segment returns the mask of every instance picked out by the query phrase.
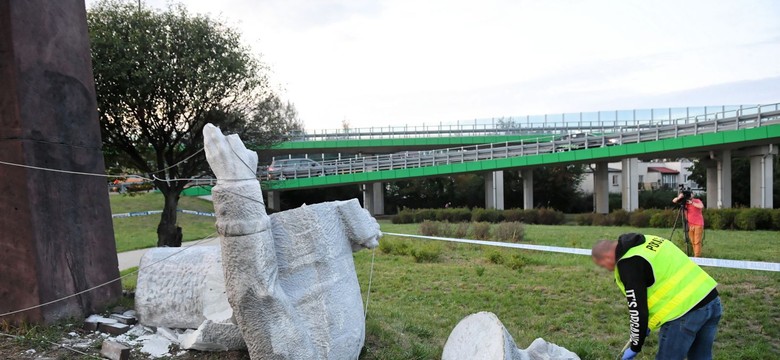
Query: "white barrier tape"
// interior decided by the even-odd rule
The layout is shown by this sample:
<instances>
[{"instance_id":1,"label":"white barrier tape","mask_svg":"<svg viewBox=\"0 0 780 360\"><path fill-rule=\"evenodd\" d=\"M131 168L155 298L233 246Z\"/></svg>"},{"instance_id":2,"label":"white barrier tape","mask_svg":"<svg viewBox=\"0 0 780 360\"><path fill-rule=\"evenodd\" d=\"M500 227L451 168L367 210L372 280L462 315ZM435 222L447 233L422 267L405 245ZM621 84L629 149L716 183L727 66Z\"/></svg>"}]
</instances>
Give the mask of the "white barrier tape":
<instances>
[{"instance_id":1,"label":"white barrier tape","mask_svg":"<svg viewBox=\"0 0 780 360\"><path fill-rule=\"evenodd\" d=\"M132 212L128 213L112 214L112 218L125 218L132 217L153 215L162 213L162 210L151 210L153 211ZM176 210L181 213L194 215L211 217L215 217L215 213L197 211L189 210Z\"/></svg>"},{"instance_id":2,"label":"white barrier tape","mask_svg":"<svg viewBox=\"0 0 780 360\"><path fill-rule=\"evenodd\" d=\"M187 210L176 210L182 213L187 214L202 216L215 217L215 213L197 211Z\"/></svg>"},{"instance_id":3,"label":"white barrier tape","mask_svg":"<svg viewBox=\"0 0 780 360\"><path fill-rule=\"evenodd\" d=\"M491 246L539 251L571 254L580 255L591 255L591 250L586 249L551 246L511 243L465 239L427 236L384 232L383 234L393 236L430 240L434 240L461 243ZM754 270L780 272L780 263L753 261L734 260L707 258L690 258L697 264L703 266L750 270Z\"/></svg>"}]
</instances>

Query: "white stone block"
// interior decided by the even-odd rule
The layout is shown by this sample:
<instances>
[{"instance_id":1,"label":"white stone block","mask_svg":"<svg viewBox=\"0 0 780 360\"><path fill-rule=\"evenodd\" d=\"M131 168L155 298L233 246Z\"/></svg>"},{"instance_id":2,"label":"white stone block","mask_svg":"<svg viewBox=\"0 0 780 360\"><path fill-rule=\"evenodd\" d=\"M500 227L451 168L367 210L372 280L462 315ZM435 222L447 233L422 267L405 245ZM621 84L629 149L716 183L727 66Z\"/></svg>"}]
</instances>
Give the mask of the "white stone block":
<instances>
[{"instance_id":1,"label":"white stone block","mask_svg":"<svg viewBox=\"0 0 780 360\"><path fill-rule=\"evenodd\" d=\"M498 318L491 312L481 312L468 316L459 322L449 336L443 350L442 360L580 360L577 355L561 347L537 338L527 350L518 349L512 337Z\"/></svg>"}]
</instances>

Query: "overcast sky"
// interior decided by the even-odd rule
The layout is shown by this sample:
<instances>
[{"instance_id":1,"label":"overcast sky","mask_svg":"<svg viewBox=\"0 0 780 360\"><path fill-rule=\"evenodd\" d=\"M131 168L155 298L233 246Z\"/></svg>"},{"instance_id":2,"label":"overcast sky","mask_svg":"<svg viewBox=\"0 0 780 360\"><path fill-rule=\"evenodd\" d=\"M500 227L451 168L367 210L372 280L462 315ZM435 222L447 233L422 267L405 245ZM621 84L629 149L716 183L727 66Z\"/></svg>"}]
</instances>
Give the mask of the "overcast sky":
<instances>
[{"instance_id":1,"label":"overcast sky","mask_svg":"<svg viewBox=\"0 0 780 360\"><path fill-rule=\"evenodd\" d=\"M272 80L296 106L308 129L338 128L344 119L354 127L448 122L500 116L678 106L723 105L780 102L780 1L767 0L715 1L672 1L484 0L478 1L364 0L182 0L192 12L213 14L242 32L245 41L272 68ZM167 0L145 0L151 6L164 7Z\"/></svg>"}]
</instances>

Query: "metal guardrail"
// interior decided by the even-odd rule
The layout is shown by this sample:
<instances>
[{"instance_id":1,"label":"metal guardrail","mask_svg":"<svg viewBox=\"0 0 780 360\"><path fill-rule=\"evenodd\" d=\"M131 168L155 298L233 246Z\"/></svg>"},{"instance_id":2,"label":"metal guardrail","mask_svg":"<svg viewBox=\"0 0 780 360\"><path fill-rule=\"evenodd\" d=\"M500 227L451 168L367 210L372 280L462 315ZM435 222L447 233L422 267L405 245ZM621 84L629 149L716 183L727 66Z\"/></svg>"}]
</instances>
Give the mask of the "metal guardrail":
<instances>
[{"instance_id":1,"label":"metal guardrail","mask_svg":"<svg viewBox=\"0 0 780 360\"><path fill-rule=\"evenodd\" d=\"M592 131L597 129L651 127L682 122L688 123L712 120L735 116L735 114L749 115L768 110L777 104L766 105L713 106L674 108L625 110L535 115L481 119L451 123L336 129L310 130L288 135L292 141L345 140L364 139L469 136L525 134L544 133L564 133L574 131Z\"/></svg>"},{"instance_id":2,"label":"metal guardrail","mask_svg":"<svg viewBox=\"0 0 780 360\"><path fill-rule=\"evenodd\" d=\"M780 103L758 107L749 113L740 108L730 117L691 122L683 119L671 124L665 123L652 126L620 127L609 129L599 129L600 133L596 135L591 132L582 137L553 135L515 141L449 148L429 151L417 151L334 160L317 163L306 169L291 169L281 172L269 171L267 166L260 168L259 172L261 180L280 180L365 172L425 167L469 162L585 149L650 141L724 131L758 127L769 124L780 123Z\"/></svg>"}]
</instances>

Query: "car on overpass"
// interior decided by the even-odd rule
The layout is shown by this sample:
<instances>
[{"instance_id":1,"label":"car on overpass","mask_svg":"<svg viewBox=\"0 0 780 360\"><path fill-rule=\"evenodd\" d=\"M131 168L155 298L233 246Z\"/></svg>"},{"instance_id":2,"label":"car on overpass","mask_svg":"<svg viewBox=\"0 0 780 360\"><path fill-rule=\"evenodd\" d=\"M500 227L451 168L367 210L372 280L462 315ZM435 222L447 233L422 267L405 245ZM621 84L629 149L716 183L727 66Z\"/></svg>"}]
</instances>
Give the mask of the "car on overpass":
<instances>
[{"instance_id":1,"label":"car on overpass","mask_svg":"<svg viewBox=\"0 0 780 360\"><path fill-rule=\"evenodd\" d=\"M265 171L264 178L271 180L276 179L283 180L289 177L293 178L319 176L323 176L327 173L333 173L336 169L335 165L323 165L316 161L306 158L295 158L291 159L282 159L274 160L271 164Z\"/></svg>"},{"instance_id":2,"label":"car on overpass","mask_svg":"<svg viewBox=\"0 0 780 360\"><path fill-rule=\"evenodd\" d=\"M562 141L570 141L567 143L557 145L555 149L556 152L563 152L572 150L576 150L595 147L609 146L621 144L619 138L610 138L608 134L602 134L586 132L579 132L581 133L566 134L555 140Z\"/></svg>"}]
</instances>

